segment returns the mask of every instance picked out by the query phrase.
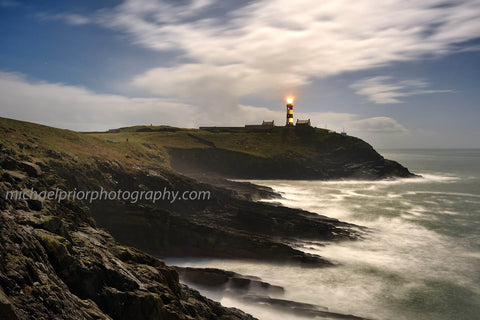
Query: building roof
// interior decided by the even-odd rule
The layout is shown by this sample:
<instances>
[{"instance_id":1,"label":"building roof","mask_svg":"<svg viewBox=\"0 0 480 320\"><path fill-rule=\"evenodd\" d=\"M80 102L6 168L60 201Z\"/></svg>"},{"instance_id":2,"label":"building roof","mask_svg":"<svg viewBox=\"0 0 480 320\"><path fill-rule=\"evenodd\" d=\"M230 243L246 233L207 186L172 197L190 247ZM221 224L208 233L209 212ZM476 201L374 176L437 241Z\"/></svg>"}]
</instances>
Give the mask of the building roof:
<instances>
[{"instance_id":1,"label":"building roof","mask_svg":"<svg viewBox=\"0 0 480 320\"><path fill-rule=\"evenodd\" d=\"M297 125L304 126L311 126L311 124L310 119L306 120L301 120L297 119L296 125L299 126Z\"/></svg>"}]
</instances>

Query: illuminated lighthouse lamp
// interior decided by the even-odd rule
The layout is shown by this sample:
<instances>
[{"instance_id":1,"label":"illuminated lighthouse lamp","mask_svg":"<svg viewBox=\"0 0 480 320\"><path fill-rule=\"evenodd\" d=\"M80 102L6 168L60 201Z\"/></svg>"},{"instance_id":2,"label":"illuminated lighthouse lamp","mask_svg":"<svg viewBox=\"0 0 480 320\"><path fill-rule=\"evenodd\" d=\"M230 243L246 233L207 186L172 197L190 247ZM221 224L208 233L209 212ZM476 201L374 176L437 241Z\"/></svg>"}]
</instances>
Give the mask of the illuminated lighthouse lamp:
<instances>
[{"instance_id":1,"label":"illuminated lighthouse lamp","mask_svg":"<svg viewBox=\"0 0 480 320\"><path fill-rule=\"evenodd\" d=\"M293 104L294 98L292 97L287 97L286 102L287 102L286 109L287 107L286 122L286 126L294 126L293 119Z\"/></svg>"}]
</instances>

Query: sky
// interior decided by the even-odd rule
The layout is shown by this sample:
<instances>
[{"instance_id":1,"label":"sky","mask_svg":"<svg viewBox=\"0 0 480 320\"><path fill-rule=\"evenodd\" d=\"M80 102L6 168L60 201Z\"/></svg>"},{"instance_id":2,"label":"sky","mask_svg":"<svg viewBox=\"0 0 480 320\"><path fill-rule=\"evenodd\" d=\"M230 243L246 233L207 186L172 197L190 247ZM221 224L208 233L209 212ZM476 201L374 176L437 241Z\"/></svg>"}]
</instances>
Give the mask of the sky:
<instances>
[{"instance_id":1,"label":"sky","mask_svg":"<svg viewBox=\"0 0 480 320\"><path fill-rule=\"evenodd\" d=\"M425 0L421 1L389 0L322 1L318 0L122 0L83 0L41 1L0 0L0 116L81 131L100 131L131 125L152 124L194 128L200 126L240 126L274 120L277 125L285 125L285 97L295 96L294 119L311 119L312 125L358 136L378 148L480 148L480 0Z\"/></svg>"}]
</instances>

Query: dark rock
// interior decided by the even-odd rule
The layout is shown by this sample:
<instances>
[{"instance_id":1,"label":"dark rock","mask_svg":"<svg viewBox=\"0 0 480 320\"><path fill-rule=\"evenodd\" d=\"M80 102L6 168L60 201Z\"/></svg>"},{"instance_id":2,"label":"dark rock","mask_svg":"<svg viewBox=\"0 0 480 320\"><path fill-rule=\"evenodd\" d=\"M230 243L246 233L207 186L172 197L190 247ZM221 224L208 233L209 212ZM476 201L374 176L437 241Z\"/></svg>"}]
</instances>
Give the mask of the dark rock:
<instances>
[{"instance_id":1,"label":"dark rock","mask_svg":"<svg viewBox=\"0 0 480 320\"><path fill-rule=\"evenodd\" d=\"M199 173L191 176L204 183L228 190L231 190L233 195L237 197L241 198L245 200L255 201L263 199L281 199L282 197L280 194L275 192L272 188L264 186L257 185L249 182L241 182L229 180L221 177L217 175L207 174L209 173L201 174Z\"/></svg>"},{"instance_id":2,"label":"dark rock","mask_svg":"<svg viewBox=\"0 0 480 320\"><path fill-rule=\"evenodd\" d=\"M280 311L294 315L312 318L342 319L351 320L367 320L364 318L352 315L348 315L326 311L329 309L327 308L311 304L297 302L289 300L279 299L256 295L246 295L241 297L244 300L262 305L264 307L271 307L276 310L281 310Z\"/></svg>"},{"instance_id":3,"label":"dark rock","mask_svg":"<svg viewBox=\"0 0 480 320\"><path fill-rule=\"evenodd\" d=\"M62 159L62 155L60 153L50 149L46 150L46 153L48 157L55 159L60 160Z\"/></svg>"},{"instance_id":4,"label":"dark rock","mask_svg":"<svg viewBox=\"0 0 480 320\"><path fill-rule=\"evenodd\" d=\"M77 156L70 154L66 154L66 157L71 160L75 162L79 162L77 161L79 160Z\"/></svg>"},{"instance_id":5,"label":"dark rock","mask_svg":"<svg viewBox=\"0 0 480 320\"><path fill-rule=\"evenodd\" d=\"M25 172L31 177L36 177L41 176L42 172L41 168L37 165L33 163L26 161L19 161L10 156L8 156L1 159L0 160L0 166L5 169L8 170L20 170Z\"/></svg>"},{"instance_id":6,"label":"dark rock","mask_svg":"<svg viewBox=\"0 0 480 320\"><path fill-rule=\"evenodd\" d=\"M27 177L23 174L17 171L5 170L2 174L2 178L6 180L5 181L12 183L20 182L26 179Z\"/></svg>"},{"instance_id":7,"label":"dark rock","mask_svg":"<svg viewBox=\"0 0 480 320\"><path fill-rule=\"evenodd\" d=\"M3 291L3 290L0 286L0 319L5 320L20 320L15 311L15 308Z\"/></svg>"},{"instance_id":8,"label":"dark rock","mask_svg":"<svg viewBox=\"0 0 480 320\"><path fill-rule=\"evenodd\" d=\"M243 275L232 272L214 268L175 267L179 274L181 280L196 287L200 287L212 289L219 291L223 291L227 290L231 292L236 292L243 295L245 292L252 291L258 294L270 295L271 294L280 295L284 293L284 287L273 285L263 281L257 277Z\"/></svg>"},{"instance_id":9,"label":"dark rock","mask_svg":"<svg viewBox=\"0 0 480 320\"><path fill-rule=\"evenodd\" d=\"M36 150L40 147L39 146L38 144L33 144L29 145L25 145L25 148L31 150Z\"/></svg>"},{"instance_id":10,"label":"dark rock","mask_svg":"<svg viewBox=\"0 0 480 320\"><path fill-rule=\"evenodd\" d=\"M39 199L27 199L28 207L33 210L37 211L41 211L43 207L43 200Z\"/></svg>"},{"instance_id":11,"label":"dark rock","mask_svg":"<svg viewBox=\"0 0 480 320\"><path fill-rule=\"evenodd\" d=\"M200 286L211 287L219 287L224 285L230 280L236 276L233 272L224 271L219 269L207 268L202 269L200 268L184 268L176 267L177 271L179 272L180 276L184 281L195 284Z\"/></svg>"},{"instance_id":12,"label":"dark rock","mask_svg":"<svg viewBox=\"0 0 480 320\"><path fill-rule=\"evenodd\" d=\"M37 165L33 163L25 161L21 161L19 164L19 167L31 177L37 177L41 175L43 173L42 172L41 168Z\"/></svg>"},{"instance_id":13,"label":"dark rock","mask_svg":"<svg viewBox=\"0 0 480 320\"><path fill-rule=\"evenodd\" d=\"M0 157L0 166L6 170L16 170L20 169L19 164L19 162L15 159L9 156L8 156L1 159Z\"/></svg>"}]
</instances>

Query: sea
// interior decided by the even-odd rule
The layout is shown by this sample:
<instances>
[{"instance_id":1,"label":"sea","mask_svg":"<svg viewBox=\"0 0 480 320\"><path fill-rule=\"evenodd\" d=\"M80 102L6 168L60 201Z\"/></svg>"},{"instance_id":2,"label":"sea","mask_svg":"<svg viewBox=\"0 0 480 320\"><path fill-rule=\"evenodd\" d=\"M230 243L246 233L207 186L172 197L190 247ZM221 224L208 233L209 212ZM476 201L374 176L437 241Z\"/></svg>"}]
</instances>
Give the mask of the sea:
<instances>
[{"instance_id":1,"label":"sea","mask_svg":"<svg viewBox=\"0 0 480 320\"><path fill-rule=\"evenodd\" d=\"M259 277L264 281L284 287L285 292L276 298L318 305L336 313L349 314L370 319L459 320L480 319L480 150L455 149L407 150L379 150L385 158L395 160L422 177L417 178L376 181L343 180L333 181L254 180L250 182L270 187L282 194L283 199L274 201L290 207L299 208L369 228L361 240L330 243L297 243L295 248L325 257L338 265L330 268L303 268L299 266L219 259L185 259L167 260L168 263L185 266L218 268ZM262 320L281 319L307 319L303 316L279 310L201 288L196 289L226 306L239 308Z\"/></svg>"}]
</instances>

